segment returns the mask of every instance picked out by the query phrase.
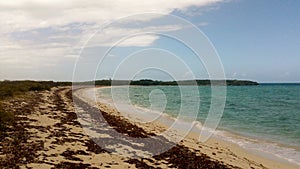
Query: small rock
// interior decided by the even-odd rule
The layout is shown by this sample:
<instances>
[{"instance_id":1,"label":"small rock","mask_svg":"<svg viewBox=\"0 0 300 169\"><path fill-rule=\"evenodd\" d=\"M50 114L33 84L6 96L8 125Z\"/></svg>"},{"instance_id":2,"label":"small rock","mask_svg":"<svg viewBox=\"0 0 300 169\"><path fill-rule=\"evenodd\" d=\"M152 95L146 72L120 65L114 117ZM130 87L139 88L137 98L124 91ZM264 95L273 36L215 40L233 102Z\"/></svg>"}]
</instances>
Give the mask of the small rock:
<instances>
[{"instance_id":1,"label":"small rock","mask_svg":"<svg viewBox=\"0 0 300 169\"><path fill-rule=\"evenodd\" d=\"M25 102L21 102L22 107L23 105L27 105L29 104Z\"/></svg>"}]
</instances>

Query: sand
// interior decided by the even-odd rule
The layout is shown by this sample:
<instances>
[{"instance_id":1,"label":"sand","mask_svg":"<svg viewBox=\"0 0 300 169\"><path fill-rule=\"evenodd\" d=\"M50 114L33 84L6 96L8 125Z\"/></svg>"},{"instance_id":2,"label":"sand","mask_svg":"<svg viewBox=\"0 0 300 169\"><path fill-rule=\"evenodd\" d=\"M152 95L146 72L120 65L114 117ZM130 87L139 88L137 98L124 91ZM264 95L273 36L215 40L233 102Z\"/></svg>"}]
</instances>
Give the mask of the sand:
<instances>
[{"instance_id":1,"label":"sand","mask_svg":"<svg viewBox=\"0 0 300 169\"><path fill-rule=\"evenodd\" d=\"M16 167L25 168L29 167L36 168L41 168L45 169L50 168L83 168L92 167L99 168L107 166L111 168L135 168L133 164L125 163L123 158L112 154L102 149L93 143L87 134L83 130L77 120L72 101L66 96L67 92L71 91L71 87L64 88L54 88L50 91L41 92L33 101L34 105L23 107L20 104L14 103L14 108L21 106L15 111L19 114L17 118L23 117L19 119L16 125L20 124L20 130L15 125L15 131L0 142L3 147L0 153L2 155L0 159L1 168L12 168ZM10 144L11 140L18 143L18 147ZM30 110L24 114L24 110L25 108ZM27 132L24 134L20 133L23 129ZM16 139L20 136L20 140ZM38 143L38 146L33 146Z\"/></svg>"},{"instance_id":2,"label":"sand","mask_svg":"<svg viewBox=\"0 0 300 169\"><path fill-rule=\"evenodd\" d=\"M194 152L200 152L205 154L216 161L220 161L231 166L243 168L277 168L281 169L290 168L300 168L300 166L298 166L282 159L280 159L270 154L263 154L260 152L256 152L243 148L236 144L221 139L213 136L210 139L203 143L198 141L199 133L194 132L190 132L179 144L189 148ZM94 106L96 105L102 112L108 112L128 121L133 124L144 129L145 131L157 134L160 134L171 126L167 123L161 122L167 120L159 120L149 123L145 123L143 118L134 114L130 114L130 112L120 112L116 110L112 104L106 101L101 99L96 102L94 100L90 100L94 89L81 89L76 94L82 99L90 103Z\"/></svg>"},{"instance_id":3,"label":"sand","mask_svg":"<svg viewBox=\"0 0 300 169\"><path fill-rule=\"evenodd\" d=\"M76 90L73 98L82 104L74 105L72 98L71 87L58 87L48 91L29 93L27 97L20 99L14 99L7 101L4 105L6 109L15 112L16 116L16 122L5 135L1 136L0 147L0 166L4 168L14 168L18 167L23 168L295 168L299 167L269 156L261 156L256 153L243 149L237 145L213 137L204 143L199 143L197 133L191 133L180 142L169 150L153 157L133 159L128 153L133 145L140 147L145 145L129 141L133 138L145 138L157 136L167 128L168 124L159 121L152 123L143 123L141 118L129 112L119 112L107 103L92 102L91 96L91 89L84 89ZM101 147L93 141L113 140L110 131L116 131L121 135L126 135L128 140L117 140L117 143L110 147ZM94 118L102 118L107 121L107 125L100 120L96 123L90 123ZM101 109L102 113L94 114L90 112ZM180 132L175 130L171 133L177 136ZM116 154L107 150L118 150ZM141 151L137 151L141 155L146 152ZM91 126L91 124L97 124L97 126Z\"/></svg>"}]
</instances>

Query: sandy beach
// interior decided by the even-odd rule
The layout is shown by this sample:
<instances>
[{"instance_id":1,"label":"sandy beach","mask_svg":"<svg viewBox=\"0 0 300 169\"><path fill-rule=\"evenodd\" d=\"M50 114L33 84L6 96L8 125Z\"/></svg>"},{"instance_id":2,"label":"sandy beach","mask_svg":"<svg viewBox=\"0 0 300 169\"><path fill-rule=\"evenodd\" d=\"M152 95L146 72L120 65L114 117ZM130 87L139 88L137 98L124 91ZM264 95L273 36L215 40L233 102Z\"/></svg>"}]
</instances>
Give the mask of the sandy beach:
<instances>
[{"instance_id":1,"label":"sandy beach","mask_svg":"<svg viewBox=\"0 0 300 169\"><path fill-rule=\"evenodd\" d=\"M244 149L236 144L217 138L213 136L207 141L204 143L199 143L199 133L191 131L178 145L186 147L194 152L201 152L198 154L204 154L208 156L215 161L219 161L231 167L246 168L299 168L299 167L284 160L276 157L270 154L258 154L262 152L256 152ZM96 104L92 99L93 97L93 89L84 89L76 93L84 100L95 105L103 112L108 112L108 113L119 117L123 120L129 121L130 123L135 125L150 133L158 135L171 126L169 124L159 121L155 121L151 123L146 123L142 121L146 119L133 113L127 112L120 112L113 108L113 104L106 101L102 99L98 99Z\"/></svg>"},{"instance_id":2,"label":"sandy beach","mask_svg":"<svg viewBox=\"0 0 300 169\"><path fill-rule=\"evenodd\" d=\"M142 123L133 117L132 119L128 118L128 113L117 112L112 106L102 103L94 103L87 100L89 95L83 94L91 89L81 89L76 91L73 99L77 100L76 110L82 110L76 113L72 98L72 91L71 87L57 87L48 91L28 93L28 97L24 97L10 100L4 103L5 109L14 111L17 119L10 132L5 135L1 135L0 160L0 164L1 168L14 168L18 167L23 168L283 168L300 168L281 160L259 155L257 153L248 151L234 144L214 138L210 138L207 142L203 143L198 142L197 134L191 133L179 143L167 151L149 158L137 159L121 156L116 153L108 151L94 143L96 137L98 140L110 140L109 133L101 133L101 129L113 129L119 133L134 138L145 138L158 135L168 127L168 124L156 123ZM103 117L106 120L108 125L99 127L99 131L90 128L87 119L97 118ZM88 111L93 109L101 110L102 115L92 114Z\"/></svg>"}]
</instances>

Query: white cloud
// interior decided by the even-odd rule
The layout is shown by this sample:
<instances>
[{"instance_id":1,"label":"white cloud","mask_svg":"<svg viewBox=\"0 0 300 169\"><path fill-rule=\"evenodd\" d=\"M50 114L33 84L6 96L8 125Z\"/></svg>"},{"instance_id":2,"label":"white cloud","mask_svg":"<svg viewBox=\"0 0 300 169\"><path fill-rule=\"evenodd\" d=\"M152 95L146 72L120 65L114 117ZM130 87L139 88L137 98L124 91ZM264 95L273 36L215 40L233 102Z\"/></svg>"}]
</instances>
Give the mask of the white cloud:
<instances>
[{"instance_id":1,"label":"white cloud","mask_svg":"<svg viewBox=\"0 0 300 169\"><path fill-rule=\"evenodd\" d=\"M148 1L132 0L128 1L124 0L91 0L87 1L77 0L26 0L28 1L18 0L10 1L0 0L0 61L1 72L13 72L9 67L24 67L37 69L44 65L55 65L62 58L76 58L78 50L86 41L101 25L122 17L145 12L155 12L168 14L175 10L186 12L187 8L192 6L199 7L214 4L223 0L178 0L175 2L155 0ZM106 35L101 37L101 41L100 45L110 45L123 34L138 32L138 28L130 28L116 27L108 31ZM152 44L158 37L154 35L144 35L130 38L119 44L122 46L146 46ZM182 25L168 25L157 27L144 27L149 31L158 29L166 31L172 31L180 29ZM153 19L158 16L151 17L142 17L138 20L146 20ZM10 64L14 66L8 66L4 64Z\"/></svg>"},{"instance_id":2,"label":"white cloud","mask_svg":"<svg viewBox=\"0 0 300 169\"><path fill-rule=\"evenodd\" d=\"M139 36L136 36L126 39L117 46L124 46L122 47L131 46L136 46L143 47L151 45L153 42L159 38L159 36L151 35L143 35Z\"/></svg>"},{"instance_id":3,"label":"white cloud","mask_svg":"<svg viewBox=\"0 0 300 169\"><path fill-rule=\"evenodd\" d=\"M77 0L56 0L42 1L32 0L22 1L16 0L14 1L0 1L0 20L2 23L1 32L5 32L25 30L66 25L72 23L94 23L103 24L104 22L138 13L149 12L169 13L176 9L183 11L190 6L203 6L215 3L222 0L178 0L175 2L155 0L148 1L132 0L128 1L124 0L91 0L87 1Z\"/></svg>"},{"instance_id":4,"label":"white cloud","mask_svg":"<svg viewBox=\"0 0 300 169\"><path fill-rule=\"evenodd\" d=\"M101 31L101 33L96 33L96 34L92 36L92 38L89 43L84 47L106 46L110 46L108 47L115 45L119 41L123 41L116 46L127 47L134 46L139 47L143 47L151 45L153 42L159 38L159 36L154 33L158 31L163 32L173 31L178 30L183 28L183 26L177 25L165 25L161 26L148 26L136 28L121 27L109 27ZM145 33L149 32L148 33L150 34L144 34ZM143 33L141 36L140 33ZM127 37L124 39L122 38Z\"/></svg>"}]
</instances>

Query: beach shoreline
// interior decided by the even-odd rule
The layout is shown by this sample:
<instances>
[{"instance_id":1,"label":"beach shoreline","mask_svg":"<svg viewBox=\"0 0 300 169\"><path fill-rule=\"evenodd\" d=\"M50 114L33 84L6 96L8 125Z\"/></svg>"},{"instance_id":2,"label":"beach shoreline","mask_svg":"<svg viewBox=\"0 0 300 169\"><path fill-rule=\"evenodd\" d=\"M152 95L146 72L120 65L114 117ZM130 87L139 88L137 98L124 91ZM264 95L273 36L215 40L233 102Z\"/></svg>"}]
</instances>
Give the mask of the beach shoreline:
<instances>
[{"instance_id":1,"label":"beach shoreline","mask_svg":"<svg viewBox=\"0 0 300 169\"><path fill-rule=\"evenodd\" d=\"M193 131L189 133L185 139L184 138L181 144L196 150L198 145L209 145L206 147L211 147L211 149L207 149L206 152L212 158L216 160L222 161L227 164L244 168L250 168L256 165L259 165L253 168L260 168L261 165L267 168L299 168L299 166L284 159L279 158L272 154L265 153L251 149L244 148L237 144L214 136L210 138L207 142L203 143L198 142L199 135L198 131ZM165 130L165 129L169 127L168 124L164 124L161 122L157 122L154 124L149 124L141 123L141 117L137 117L133 115L129 112L118 114L116 110L113 108L112 104L107 101L103 99L99 99L95 102L91 100L86 100L92 98L91 95L94 89L88 88L90 89L80 89L80 92L76 92L82 99L88 102L92 103L98 107L101 111L113 113L127 119L132 123L148 131L158 134ZM223 154L217 152L221 152L220 149L224 150L226 149L230 151L226 156L219 154ZM233 156L243 157L239 160ZM219 149L215 153L214 150ZM225 154L227 152L222 152Z\"/></svg>"},{"instance_id":2,"label":"beach shoreline","mask_svg":"<svg viewBox=\"0 0 300 169\"><path fill-rule=\"evenodd\" d=\"M55 87L48 91L32 92L26 93L24 98L13 98L2 103L3 107L8 111L13 111L15 115L15 122L12 126L8 126L8 131L1 136L0 162L0 166L6 168L105 168L183 168L181 169L190 168L298 168L300 167L279 161L258 156L235 145L218 139L211 138L207 142L203 143L198 142L198 135L191 133L184 139L166 151L151 157L145 158L133 158L125 156L119 155L108 148L100 144L96 144L98 140L118 141L113 149L120 147L120 144L125 143L123 139L116 140L112 140L107 133L107 129L114 129L121 135L126 135L133 138L145 138L155 136L164 131L167 126L159 123L155 124L139 123L139 120L133 121L127 118L121 113L112 109L106 104L93 103L91 97L86 92L92 88L73 90L69 85L64 87ZM102 128L103 133L95 128L87 128L88 124L83 124L81 120L82 115L93 115L91 110L96 110L95 118L102 117L109 123ZM82 103L81 105L76 105L76 100ZM129 151L124 151L124 155Z\"/></svg>"}]
</instances>

